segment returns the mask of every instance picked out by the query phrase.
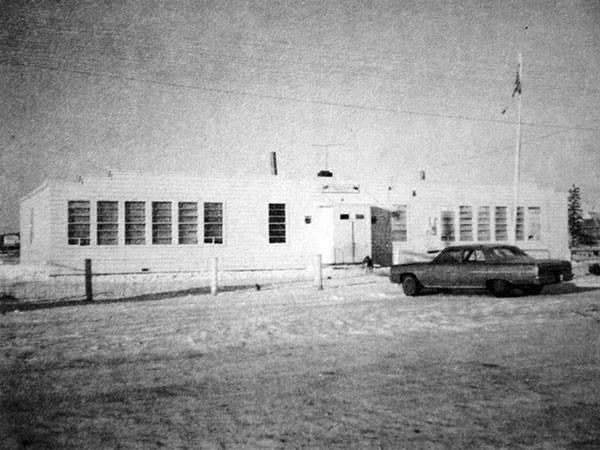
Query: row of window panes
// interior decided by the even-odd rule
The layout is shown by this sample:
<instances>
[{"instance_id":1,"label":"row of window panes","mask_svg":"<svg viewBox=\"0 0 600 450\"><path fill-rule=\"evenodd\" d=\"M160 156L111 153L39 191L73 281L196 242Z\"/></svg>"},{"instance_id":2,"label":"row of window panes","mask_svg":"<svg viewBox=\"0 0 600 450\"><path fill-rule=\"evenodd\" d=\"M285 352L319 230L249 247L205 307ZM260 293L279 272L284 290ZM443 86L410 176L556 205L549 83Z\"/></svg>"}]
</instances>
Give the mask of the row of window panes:
<instances>
[{"instance_id":1,"label":"row of window panes","mask_svg":"<svg viewBox=\"0 0 600 450\"><path fill-rule=\"evenodd\" d=\"M68 201L68 245L90 245L91 218L89 201ZM118 201L98 201L96 219L97 245L118 245ZM146 202L140 201L125 201L125 245L144 245L146 241ZM172 202L152 202L152 217L151 221L152 243L156 245L172 244ZM198 204L194 202L178 202L178 230L179 244L198 244ZM222 203L204 203L205 212L204 233L205 231L204 243L223 244L223 208Z\"/></svg>"},{"instance_id":2,"label":"row of window panes","mask_svg":"<svg viewBox=\"0 0 600 450\"><path fill-rule=\"evenodd\" d=\"M68 201L68 245L90 245L91 217L90 201ZM118 245L118 201L97 201L97 245ZM146 241L146 201L125 201L125 245L144 245ZM156 245L172 244L172 217L171 202L152 202L152 243ZM178 202L178 244L198 244L198 204L194 202ZM223 204L218 202L206 202L204 206L204 244L223 244ZM269 243L286 243L286 208L284 203L271 203L268 210L269 230Z\"/></svg>"},{"instance_id":3,"label":"row of window panes","mask_svg":"<svg viewBox=\"0 0 600 450\"><path fill-rule=\"evenodd\" d=\"M541 209L537 207L527 207L527 220L524 207L518 207L516 222L516 241L524 241L526 234L529 241L541 241ZM474 241L474 234L473 211L471 206L459 206L459 241ZM488 206L479 206L477 212L477 241L491 241L492 235L492 229L491 216L492 208ZM508 241L508 220L507 207L501 206L493 207L494 215L494 235L496 241ZM442 225L441 236L441 241L455 241L455 212L447 210L441 212L441 221Z\"/></svg>"}]
</instances>

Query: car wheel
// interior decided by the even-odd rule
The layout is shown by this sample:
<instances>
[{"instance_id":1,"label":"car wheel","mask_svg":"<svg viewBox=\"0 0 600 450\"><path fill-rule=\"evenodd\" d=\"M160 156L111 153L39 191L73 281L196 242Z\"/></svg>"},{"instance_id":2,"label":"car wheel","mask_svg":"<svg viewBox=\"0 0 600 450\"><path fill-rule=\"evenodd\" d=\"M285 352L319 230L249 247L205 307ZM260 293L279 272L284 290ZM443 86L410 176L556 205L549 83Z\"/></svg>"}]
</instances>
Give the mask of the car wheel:
<instances>
[{"instance_id":1,"label":"car wheel","mask_svg":"<svg viewBox=\"0 0 600 450\"><path fill-rule=\"evenodd\" d=\"M497 297L504 297L508 295L511 291L511 287L509 283L503 280L494 280L491 284L491 292Z\"/></svg>"},{"instance_id":2,"label":"car wheel","mask_svg":"<svg viewBox=\"0 0 600 450\"><path fill-rule=\"evenodd\" d=\"M403 289L404 293L408 296L415 296L419 294L420 290L420 285L417 279L413 275L408 275L403 279L402 284Z\"/></svg>"},{"instance_id":3,"label":"car wheel","mask_svg":"<svg viewBox=\"0 0 600 450\"><path fill-rule=\"evenodd\" d=\"M530 285L526 286L523 286L522 289L523 293L527 295L538 295L542 292L543 288L543 286L535 285Z\"/></svg>"}]
</instances>

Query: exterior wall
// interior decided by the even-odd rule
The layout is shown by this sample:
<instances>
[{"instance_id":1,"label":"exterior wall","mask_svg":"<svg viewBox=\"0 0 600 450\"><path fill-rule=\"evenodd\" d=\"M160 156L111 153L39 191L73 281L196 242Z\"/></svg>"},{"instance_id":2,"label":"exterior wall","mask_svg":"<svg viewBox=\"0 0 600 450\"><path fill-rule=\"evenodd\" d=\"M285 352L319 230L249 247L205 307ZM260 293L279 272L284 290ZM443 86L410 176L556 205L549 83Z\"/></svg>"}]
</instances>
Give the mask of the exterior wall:
<instances>
[{"instance_id":1,"label":"exterior wall","mask_svg":"<svg viewBox=\"0 0 600 450\"><path fill-rule=\"evenodd\" d=\"M423 183L416 189L402 195L395 194L392 200L395 204L404 202L408 204L409 236L408 242L393 242L394 263L431 259L443 247L454 244L483 242L490 243L512 243L510 233L507 240L497 240L494 231L495 226L494 207L507 207L507 218L509 230L511 224L513 195L512 188L501 186L486 186L477 188L472 186L448 186ZM540 207L541 234L539 240L529 240L526 235L525 240L517 240L515 244L535 257L569 259L567 213L566 195L540 190L533 186L523 185L519 191L519 207ZM477 213L479 206L488 206L491 210L491 239L483 241L477 238ZM460 234L460 206L471 206L473 216L472 223L473 239L462 240ZM442 241L442 210L454 213L455 241Z\"/></svg>"},{"instance_id":2,"label":"exterior wall","mask_svg":"<svg viewBox=\"0 0 600 450\"><path fill-rule=\"evenodd\" d=\"M228 181L166 176L126 175L115 174L112 178L85 180L81 183L52 183L52 197L47 202L50 212L48 219L50 247L48 252L38 255L55 265L75 270L83 269L84 259L92 258L94 270L102 272L123 271L207 270L211 258L218 257L221 269L254 269L280 267L307 267L306 258L317 253L312 237L312 224L305 223L305 216L314 215L316 208L306 194L307 188L298 189L295 183L281 182L276 179ZM91 201L91 246L68 245L68 202L74 200ZM96 201L119 201L119 245L96 245ZM146 201L146 245L124 245L124 205L126 201ZM176 203L181 202L198 202L200 240L197 245L178 245L177 237ZM203 244L202 239L202 206L204 202L223 202L224 216L224 244ZM154 200L172 202L172 245L152 245L152 221L151 204ZM286 244L269 244L268 203L286 203Z\"/></svg>"},{"instance_id":3,"label":"exterior wall","mask_svg":"<svg viewBox=\"0 0 600 450\"><path fill-rule=\"evenodd\" d=\"M222 270L244 269L307 268L319 253L326 264L360 262L367 255L376 256L375 262L384 265L405 261L429 259L435 251L453 243L477 242L477 207L511 206L513 189L501 186L447 186L421 181L412 185L372 183L356 184L337 184L333 179L291 180L274 177L225 180L169 175L127 174L116 173L111 177L86 179L78 183L54 182L46 184L21 201L22 262L46 262L70 270L83 270L85 258L91 258L95 272L186 271L208 270L212 258L217 257ZM524 240L516 244L538 257L569 258L566 196L524 185L520 193L520 204L526 207L540 207L540 240ZM90 201L90 245L68 245L68 202ZM118 245L97 245L97 201L118 201ZM125 245L125 204L129 201L145 201L146 245ZM199 244L179 244L177 202L198 202ZM224 242L220 244L204 244L202 238L204 201L223 203ZM152 244L152 202L171 202L172 243L164 245ZM284 203L286 207L286 243L269 243L269 203ZM473 207L473 241L461 241L459 230L460 205ZM453 212L455 217L455 242L441 240L442 215L444 210ZM403 210L404 229L393 231L394 215ZM33 243L29 243L31 209L34 213Z\"/></svg>"},{"instance_id":4,"label":"exterior wall","mask_svg":"<svg viewBox=\"0 0 600 450\"><path fill-rule=\"evenodd\" d=\"M21 200L20 213L20 263L36 264L45 263L48 259L51 246L51 240L50 236L52 223L49 206L52 195L49 185L43 185Z\"/></svg>"}]
</instances>

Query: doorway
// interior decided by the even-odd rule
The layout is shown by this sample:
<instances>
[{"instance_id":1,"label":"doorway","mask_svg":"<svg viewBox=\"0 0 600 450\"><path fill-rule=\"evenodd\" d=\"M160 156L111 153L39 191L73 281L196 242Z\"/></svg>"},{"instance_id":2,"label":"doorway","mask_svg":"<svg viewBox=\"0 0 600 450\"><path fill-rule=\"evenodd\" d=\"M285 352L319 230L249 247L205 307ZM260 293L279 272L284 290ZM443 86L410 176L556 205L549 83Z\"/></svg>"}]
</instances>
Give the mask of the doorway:
<instances>
[{"instance_id":1,"label":"doorway","mask_svg":"<svg viewBox=\"0 0 600 450\"><path fill-rule=\"evenodd\" d=\"M341 205L334 208L334 263L339 264L349 264L362 262L365 257L371 253L370 231L370 207L362 205Z\"/></svg>"}]
</instances>

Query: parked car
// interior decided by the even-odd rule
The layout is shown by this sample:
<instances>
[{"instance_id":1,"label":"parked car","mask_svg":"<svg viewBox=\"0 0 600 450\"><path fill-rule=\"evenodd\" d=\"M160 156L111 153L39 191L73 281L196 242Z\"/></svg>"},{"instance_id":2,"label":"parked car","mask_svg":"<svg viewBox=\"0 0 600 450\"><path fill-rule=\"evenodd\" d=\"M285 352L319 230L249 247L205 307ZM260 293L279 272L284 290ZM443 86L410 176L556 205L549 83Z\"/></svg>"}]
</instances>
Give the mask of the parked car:
<instances>
[{"instance_id":1,"label":"parked car","mask_svg":"<svg viewBox=\"0 0 600 450\"><path fill-rule=\"evenodd\" d=\"M390 270L390 282L401 284L406 295L415 296L424 288L441 289L466 288L487 289L499 297L509 295L515 287L528 295L538 295L546 285L573 280L572 267L570 261L554 260L538 260L531 257L518 247L507 245L462 245L444 248L431 262L421 262L393 265Z\"/></svg>"}]
</instances>

